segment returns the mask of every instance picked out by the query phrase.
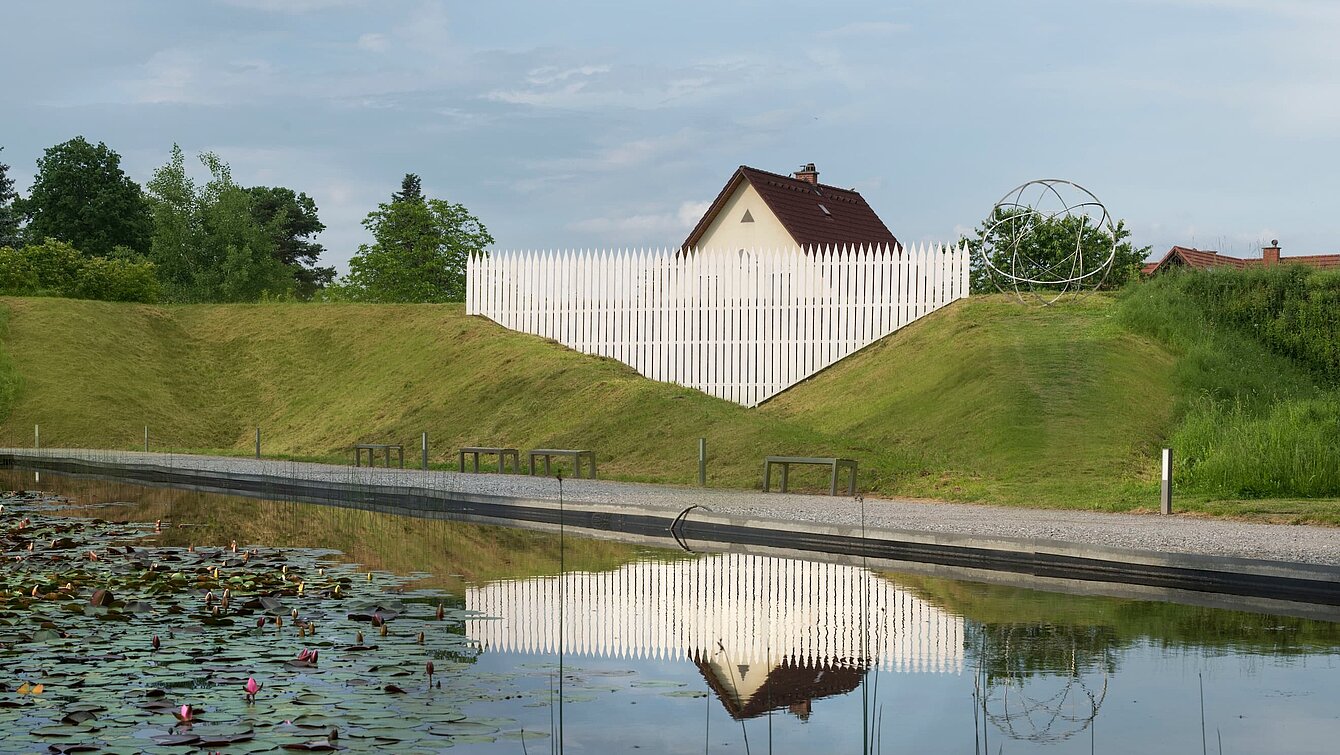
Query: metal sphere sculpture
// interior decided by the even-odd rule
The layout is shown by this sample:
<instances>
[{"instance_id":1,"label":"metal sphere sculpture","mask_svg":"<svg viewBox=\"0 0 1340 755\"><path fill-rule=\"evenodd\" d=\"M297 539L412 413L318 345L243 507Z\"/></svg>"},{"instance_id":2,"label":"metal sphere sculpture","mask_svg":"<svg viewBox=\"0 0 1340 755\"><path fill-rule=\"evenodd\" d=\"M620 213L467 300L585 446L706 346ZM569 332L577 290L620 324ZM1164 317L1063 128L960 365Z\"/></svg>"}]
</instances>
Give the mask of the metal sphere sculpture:
<instances>
[{"instance_id":1,"label":"metal sphere sculpture","mask_svg":"<svg viewBox=\"0 0 1340 755\"><path fill-rule=\"evenodd\" d=\"M1044 179L1027 182L1007 193L993 208L984 225L985 232L979 249L980 261L998 290L1004 293L1013 292L1022 302L1031 299L1048 306L1067 295L1082 295L1100 287L1112 269L1117 249L1116 228L1106 208L1093 193L1068 180Z\"/></svg>"}]
</instances>

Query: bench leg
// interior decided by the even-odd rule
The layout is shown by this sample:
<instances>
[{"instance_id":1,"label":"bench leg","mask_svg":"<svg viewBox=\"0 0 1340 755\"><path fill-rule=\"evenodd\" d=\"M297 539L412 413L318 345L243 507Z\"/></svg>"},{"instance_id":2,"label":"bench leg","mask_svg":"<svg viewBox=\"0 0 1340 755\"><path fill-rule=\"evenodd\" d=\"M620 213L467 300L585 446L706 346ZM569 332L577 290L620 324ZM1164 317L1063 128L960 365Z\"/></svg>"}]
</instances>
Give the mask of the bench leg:
<instances>
[{"instance_id":1,"label":"bench leg","mask_svg":"<svg viewBox=\"0 0 1340 755\"><path fill-rule=\"evenodd\" d=\"M780 492L786 493L788 489L789 463L783 462L781 464L781 473Z\"/></svg>"},{"instance_id":2,"label":"bench leg","mask_svg":"<svg viewBox=\"0 0 1340 755\"><path fill-rule=\"evenodd\" d=\"M544 457L544 472L545 476L552 476L551 465L551 458L547 453Z\"/></svg>"},{"instance_id":3,"label":"bench leg","mask_svg":"<svg viewBox=\"0 0 1340 755\"><path fill-rule=\"evenodd\" d=\"M829 492L830 496L835 496L837 492L838 467L836 463L834 463L831 469L830 480L830 490Z\"/></svg>"},{"instance_id":4,"label":"bench leg","mask_svg":"<svg viewBox=\"0 0 1340 755\"><path fill-rule=\"evenodd\" d=\"M771 462L765 460L764 471L763 490L765 493L770 491Z\"/></svg>"}]
</instances>

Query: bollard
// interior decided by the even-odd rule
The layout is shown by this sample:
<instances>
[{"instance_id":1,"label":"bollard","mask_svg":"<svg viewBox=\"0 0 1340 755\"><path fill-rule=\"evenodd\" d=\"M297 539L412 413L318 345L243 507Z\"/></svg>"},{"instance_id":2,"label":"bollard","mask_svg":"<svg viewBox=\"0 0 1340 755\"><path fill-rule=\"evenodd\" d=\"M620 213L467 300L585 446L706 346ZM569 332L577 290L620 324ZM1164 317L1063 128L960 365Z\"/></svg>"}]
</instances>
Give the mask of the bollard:
<instances>
[{"instance_id":1,"label":"bollard","mask_svg":"<svg viewBox=\"0 0 1340 755\"><path fill-rule=\"evenodd\" d=\"M706 486L706 450L707 442L705 437L700 437L698 447L698 484L701 488Z\"/></svg>"},{"instance_id":2,"label":"bollard","mask_svg":"<svg viewBox=\"0 0 1340 755\"><path fill-rule=\"evenodd\" d=\"M1173 470L1172 463L1172 448L1164 448L1162 451L1162 472L1161 495L1161 514L1166 515L1172 515L1172 474Z\"/></svg>"},{"instance_id":3,"label":"bollard","mask_svg":"<svg viewBox=\"0 0 1340 755\"><path fill-rule=\"evenodd\" d=\"M426 432L424 432L421 437L422 461L422 467L423 471L428 471L429 466L428 457L428 436Z\"/></svg>"},{"instance_id":4,"label":"bollard","mask_svg":"<svg viewBox=\"0 0 1340 755\"><path fill-rule=\"evenodd\" d=\"M255 459L261 459L261 429L257 426L255 433Z\"/></svg>"},{"instance_id":5,"label":"bollard","mask_svg":"<svg viewBox=\"0 0 1340 755\"><path fill-rule=\"evenodd\" d=\"M147 425L144 428L144 452L147 453L149 452L149 429Z\"/></svg>"},{"instance_id":6,"label":"bollard","mask_svg":"<svg viewBox=\"0 0 1340 755\"><path fill-rule=\"evenodd\" d=\"M36 424L34 426L34 450L40 450L40 426Z\"/></svg>"}]
</instances>

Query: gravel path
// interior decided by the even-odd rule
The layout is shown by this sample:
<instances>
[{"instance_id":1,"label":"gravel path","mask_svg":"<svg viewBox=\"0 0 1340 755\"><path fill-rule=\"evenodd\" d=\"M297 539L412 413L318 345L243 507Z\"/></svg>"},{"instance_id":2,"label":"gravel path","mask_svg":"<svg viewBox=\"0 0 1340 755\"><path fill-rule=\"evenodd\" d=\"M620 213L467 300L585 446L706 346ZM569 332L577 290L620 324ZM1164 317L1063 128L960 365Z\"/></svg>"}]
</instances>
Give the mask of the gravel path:
<instances>
[{"instance_id":1,"label":"gravel path","mask_svg":"<svg viewBox=\"0 0 1340 755\"><path fill-rule=\"evenodd\" d=\"M1297 563L1340 565L1340 528L1249 523L1199 517L1122 514L870 498L865 502L866 528L989 537L1031 538L1065 543L1164 552L1263 559ZM0 449L18 458L34 455L190 469L228 474L263 474L350 484L403 485L449 491L535 499L557 499L557 485L554 479L524 476L388 469L239 458L92 450ZM675 514L694 503L716 513L795 523L859 526L861 507L851 498L742 491L576 479L564 481L565 501L634 507L649 512Z\"/></svg>"}]
</instances>

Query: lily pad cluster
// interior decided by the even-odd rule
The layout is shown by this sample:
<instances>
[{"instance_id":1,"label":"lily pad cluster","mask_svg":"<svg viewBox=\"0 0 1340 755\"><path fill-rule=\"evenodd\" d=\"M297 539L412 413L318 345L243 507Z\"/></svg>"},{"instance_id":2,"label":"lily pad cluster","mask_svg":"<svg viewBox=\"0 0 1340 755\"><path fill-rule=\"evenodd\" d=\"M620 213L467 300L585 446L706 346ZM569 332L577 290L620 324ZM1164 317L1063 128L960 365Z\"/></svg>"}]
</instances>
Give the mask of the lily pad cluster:
<instances>
[{"instance_id":1,"label":"lily pad cluster","mask_svg":"<svg viewBox=\"0 0 1340 755\"><path fill-rule=\"evenodd\" d=\"M521 729L514 719L467 715L471 704L529 694L528 706L547 704L538 692L519 692L516 678L471 672L479 649L464 635L465 609L443 592L409 589L412 578L365 571L332 558L331 551L246 545L169 547L154 544L155 533L171 523L137 523L70 517L57 497L17 492L0 496L0 752L219 752L336 751L432 752L462 743L540 739L546 732Z\"/></svg>"}]
</instances>

